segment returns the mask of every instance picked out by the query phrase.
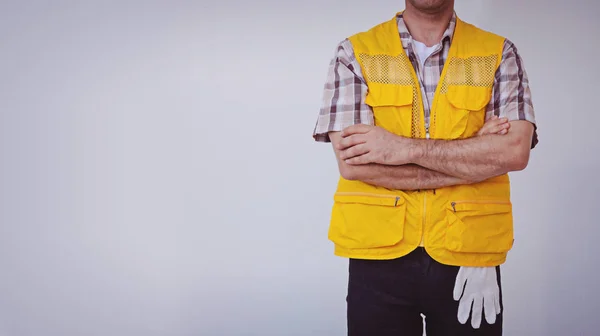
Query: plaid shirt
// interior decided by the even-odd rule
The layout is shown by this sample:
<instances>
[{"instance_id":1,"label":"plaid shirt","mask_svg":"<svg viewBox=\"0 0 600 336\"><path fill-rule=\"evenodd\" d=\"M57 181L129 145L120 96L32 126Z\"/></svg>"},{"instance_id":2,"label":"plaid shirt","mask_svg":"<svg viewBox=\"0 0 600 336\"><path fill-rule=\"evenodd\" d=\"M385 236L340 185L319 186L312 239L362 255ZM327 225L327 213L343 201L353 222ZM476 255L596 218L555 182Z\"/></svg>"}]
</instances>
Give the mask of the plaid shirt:
<instances>
[{"instance_id":1,"label":"plaid shirt","mask_svg":"<svg viewBox=\"0 0 600 336\"><path fill-rule=\"evenodd\" d=\"M321 142L330 142L328 132L335 131L340 131L349 126L356 124L374 124L373 111L365 102L368 87L361 72L361 68L355 57L350 40L346 39L338 45L335 57L330 62L327 79L325 84L322 105L313 134L315 140ZM514 44L505 38L501 63L495 75L495 79L492 91L492 98L487 107L486 120L493 116L506 117L511 121L516 120L527 120L536 125L528 78L521 58ZM403 47L411 62L419 79L422 92L425 120L428 121L434 94L447 58L456 22L456 13L452 18L433 54L425 60L423 68L419 62L413 50L413 39L405 24L401 13L397 18L399 32ZM532 149L538 143L536 131L532 143Z\"/></svg>"}]
</instances>

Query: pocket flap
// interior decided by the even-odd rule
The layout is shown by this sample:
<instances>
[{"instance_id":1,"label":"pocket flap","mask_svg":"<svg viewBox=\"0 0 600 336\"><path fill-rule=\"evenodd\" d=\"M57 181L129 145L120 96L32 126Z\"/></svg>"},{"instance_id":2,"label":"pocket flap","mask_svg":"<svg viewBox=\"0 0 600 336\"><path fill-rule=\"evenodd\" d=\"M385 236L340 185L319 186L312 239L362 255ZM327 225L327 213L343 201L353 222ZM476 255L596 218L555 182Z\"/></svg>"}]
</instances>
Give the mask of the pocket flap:
<instances>
[{"instance_id":1,"label":"pocket flap","mask_svg":"<svg viewBox=\"0 0 600 336\"><path fill-rule=\"evenodd\" d=\"M405 201L404 198L398 195L375 195L355 193L338 193L334 195L334 201L341 203L353 203L369 205L373 205L395 207L403 205Z\"/></svg>"},{"instance_id":2,"label":"pocket flap","mask_svg":"<svg viewBox=\"0 0 600 336\"><path fill-rule=\"evenodd\" d=\"M450 104L459 109L464 109L472 111L477 111L486 107L490 100L492 89L489 87L481 87L461 85L450 85L447 90L447 97Z\"/></svg>"},{"instance_id":3,"label":"pocket flap","mask_svg":"<svg viewBox=\"0 0 600 336\"><path fill-rule=\"evenodd\" d=\"M370 106L376 107L385 106L400 106L411 105L413 101L413 87L410 85L406 85L386 84L371 82L369 85L369 89L365 99L365 103Z\"/></svg>"}]
</instances>

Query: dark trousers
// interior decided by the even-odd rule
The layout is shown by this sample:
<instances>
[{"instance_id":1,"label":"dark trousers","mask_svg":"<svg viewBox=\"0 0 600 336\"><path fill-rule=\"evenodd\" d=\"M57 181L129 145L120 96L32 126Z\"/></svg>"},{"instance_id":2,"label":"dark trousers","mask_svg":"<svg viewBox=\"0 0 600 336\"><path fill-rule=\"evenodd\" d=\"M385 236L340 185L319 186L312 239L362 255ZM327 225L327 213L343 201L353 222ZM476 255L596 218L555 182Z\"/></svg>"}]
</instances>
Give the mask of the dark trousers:
<instances>
[{"instance_id":1,"label":"dark trousers","mask_svg":"<svg viewBox=\"0 0 600 336\"><path fill-rule=\"evenodd\" d=\"M349 336L423 336L423 321L421 314L425 315L427 336L456 336L471 335L502 336L503 314L498 315L493 326L487 323L483 314L479 329L472 329L470 318L464 326L457 320L458 302L453 299L453 290L459 267L443 265L433 259L420 247L408 255L394 260L363 260L351 259L349 263L349 281L347 301L347 324ZM501 285L500 270L497 266L498 284ZM503 312L502 299L502 291L500 286L500 304Z\"/></svg>"}]
</instances>

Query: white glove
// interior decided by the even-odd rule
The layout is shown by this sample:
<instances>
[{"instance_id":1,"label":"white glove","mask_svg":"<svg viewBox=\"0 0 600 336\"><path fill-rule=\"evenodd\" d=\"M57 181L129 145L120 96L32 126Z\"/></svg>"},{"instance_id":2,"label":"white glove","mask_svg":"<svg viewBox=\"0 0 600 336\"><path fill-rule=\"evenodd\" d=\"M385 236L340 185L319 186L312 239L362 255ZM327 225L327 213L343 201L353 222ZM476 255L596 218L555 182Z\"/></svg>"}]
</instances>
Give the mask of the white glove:
<instances>
[{"instance_id":1,"label":"white glove","mask_svg":"<svg viewBox=\"0 0 600 336\"><path fill-rule=\"evenodd\" d=\"M496 315L501 313L499 287L497 280L496 267L460 267L456 280L453 294L455 302L460 300L459 304L457 317L461 324L465 324L468 319L472 309L471 324L474 329L478 329L481 323L482 311L485 311L485 317L488 324L494 324L496 320Z\"/></svg>"}]
</instances>

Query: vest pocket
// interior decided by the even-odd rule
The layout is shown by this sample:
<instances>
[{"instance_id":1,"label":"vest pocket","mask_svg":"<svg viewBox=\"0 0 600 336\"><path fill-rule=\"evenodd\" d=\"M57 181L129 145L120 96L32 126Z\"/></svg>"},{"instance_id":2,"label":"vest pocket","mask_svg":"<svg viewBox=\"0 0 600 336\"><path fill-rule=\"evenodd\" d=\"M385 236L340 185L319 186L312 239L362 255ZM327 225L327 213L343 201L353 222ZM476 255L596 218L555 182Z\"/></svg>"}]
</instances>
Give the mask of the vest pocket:
<instances>
[{"instance_id":1,"label":"vest pocket","mask_svg":"<svg viewBox=\"0 0 600 336\"><path fill-rule=\"evenodd\" d=\"M399 195L382 195L366 193L353 193L339 192L335 194L329 233L329 239L335 243L345 248L375 248L396 245L404 238L404 225L406 210L405 199Z\"/></svg>"},{"instance_id":2,"label":"vest pocket","mask_svg":"<svg viewBox=\"0 0 600 336\"><path fill-rule=\"evenodd\" d=\"M413 87L409 85L383 84L382 83L370 82L368 92L365 98L365 103L373 108L375 123L376 125L394 133L406 135L410 135L412 122Z\"/></svg>"},{"instance_id":3,"label":"vest pocket","mask_svg":"<svg viewBox=\"0 0 600 336\"><path fill-rule=\"evenodd\" d=\"M449 204L446 210L447 214L447 229L445 243L445 248L450 251L454 252L469 253L503 253L508 251L512 248L513 240L513 231L512 206L510 202L498 201L456 201Z\"/></svg>"},{"instance_id":4,"label":"vest pocket","mask_svg":"<svg viewBox=\"0 0 600 336\"><path fill-rule=\"evenodd\" d=\"M449 132L448 137L450 139L462 138L471 136L481 129L485 121L485 110L491 98L492 89L488 87L462 86L453 85L448 87L447 95L447 99L454 109L449 116L450 120L447 128L444 132Z\"/></svg>"}]
</instances>

